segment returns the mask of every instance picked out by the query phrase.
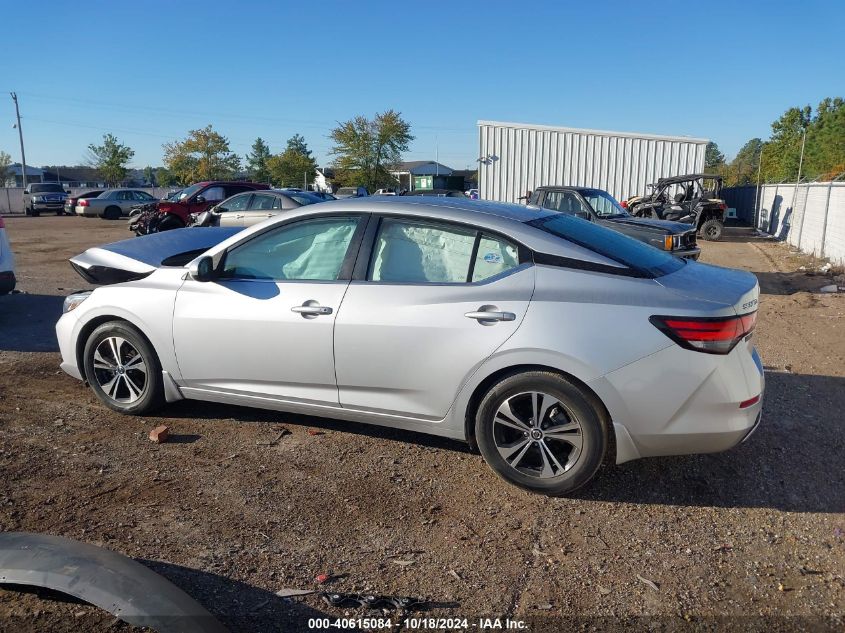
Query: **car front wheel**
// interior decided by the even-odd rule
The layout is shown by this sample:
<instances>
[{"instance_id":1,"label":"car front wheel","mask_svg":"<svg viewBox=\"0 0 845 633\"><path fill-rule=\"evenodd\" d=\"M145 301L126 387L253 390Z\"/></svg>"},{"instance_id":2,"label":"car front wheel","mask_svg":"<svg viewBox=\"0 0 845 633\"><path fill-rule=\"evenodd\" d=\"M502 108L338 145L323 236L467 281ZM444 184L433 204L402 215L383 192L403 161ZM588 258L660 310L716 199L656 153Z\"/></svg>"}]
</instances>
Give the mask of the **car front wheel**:
<instances>
[{"instance_id":1,"label":"car front wheel","mask_svg":"<svg viewBox=\"0 0 845 633\"><path fill-rule=\"evenodd\" d=\"M109 407L118 412L134 415L145 414L164 404L163 384L160 363L151 345L135 328L126 322L112 321L98 326L88 338L83 352L85 375L96 396Z\"/></svg>"},{"instance_id":2,"label":"car front wheel","mask_svg":"<svg viewBox=\"0 0 845 633\"><path fill-rule=\"evenodd\" d=\"M540 371L529 371L511 375L494 385L483 398L476 414L475 431L480 451L487 462L500 477L518 486L532 491L555 496L566 495L585 485L595 476L603 462L608 445L608 428L604 413L597 408L595 399L578 386L557 374Z\"/></svg>"}]
</instances>

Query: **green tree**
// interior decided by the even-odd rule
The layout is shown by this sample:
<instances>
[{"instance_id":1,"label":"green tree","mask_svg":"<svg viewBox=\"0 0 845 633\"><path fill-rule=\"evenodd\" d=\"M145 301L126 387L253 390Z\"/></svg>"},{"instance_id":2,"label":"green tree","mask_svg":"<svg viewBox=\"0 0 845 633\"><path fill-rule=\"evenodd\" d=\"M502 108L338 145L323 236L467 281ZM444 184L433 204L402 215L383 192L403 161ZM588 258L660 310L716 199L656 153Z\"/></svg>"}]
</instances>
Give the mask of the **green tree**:
<instances>
[{"instance_id":1,"label":"green tree","mask_svg":"<svg viewBox=\"0 0 845 633\"><path fill-rule=\"evenodd\" d=\"M777 182L797 179L803 133L810 126L812 110L809 105L802 108L793 107L789 109L777 120L772 125L772 134L763 151L762 168L765 180L769 182Z\"/></svg>"},{"instance_id":2,"label":"green tree","mask_svg":"<svg viewBox=\"0 0 845 633\"><path fill-rule=\"evenodd\" d=\"M340 124L330 132L330 137L334 143L329 153L335 156L335 167L340 180L347 184L365 185L371 192L381 187L395 185L395 178L389 173L401 160L402 153L407 151L412 140L410 124L403 120L400 113L390 110L375 115L373 120L361 115Z\"/></svg>"},{"instance_id":3,"label":"green tree","mask_svg":"<svg viewBox=\"0 0 845 633\"><path fill-rule=\"evenodd\" d=\"M297 133L287 141L285 151L278 155L270 157L267 162L267 167L274 184L281 186L301 186L313 180L317 165L308 148L304 138Z\"/></svg>"},{"instance_id":4,"label":"green tree","mask_svg":"<svg viewBox=\"0 0 845 633\"><path fill-rule=\"evenodd\" d=\"M156 169L156 179L158 186L165 187L170 187L176 185L181 184L177 176L165 167L160 167Z\"/></svg>"},{"instance_id":5,"label":"green tree","mask_svg":"<svg viewBox=\"0 0 845 633\"><path fill-rule=\"evenodd\" d=\"M166 166L180 182L184 183L208 180L224 180L233 178L240 168L240 158L231 152L228 139L214 130L210 124L204 128L190 131L186 140L163 144L164 162Z\"/></svg>"},{"instance_id":6,"label":"green tree","mask_svg":"<svg viewBox=\"0 0 845 633\"><path fill-rule=\"evenodd\" d=\"M252 151L246 157L246 169L251 179L256 182L267 183L271 177L267 167L267 162L271 155L270 149L263 139L258 137L252 146Z\"/></svg>"},{"instance_id":7,"label":"green tree","mask_svg":"<svg viewBox=\"0 0 845 633\"><path fill-rule=\"evenodd\" d=\"M93 144L88 145L88 162L95 167L103 179L110 184L118 184L124 180L128 172L127 165L136 153L131 148L119 142L117 138L111 134L104 134L103 139L103 144L98 146Z\"/></svg>"},{"instance_id":8,"label":"green tree","mask_svg":"<svg viewBox=\"0 0 845 633\"><path fill-rule=\"evenodd\" d=\"M762 139L754 138L746 142L738 152L734 159L728 164L717 170L723 177L727 186L738 186L756 183L758 166L763 145Z\"/></svg>"},{"instance_id":9,"label":"green tree","mask_svg":"<svg viewBox=\"0 0 845 633\"><path fill-rule=\"evenodd\" d=\"M824 99L816 109L816 114L808 130L805 154L805 173L812 178L832 179L845 171L845 102L841 97Z\"/></svg>"},{"instance_id":10,"label":"green tree","mask_svg":"<svg viewBox=\"0 0 845 633\"><path fill-rule=\"evenodd\" d=\"M156 172L157 171L150 166L146 166L143 171L145 182L149 183L153 187L157 186Z\"/></svg>"},{"instance_id":11,"label":"green tree","mask_svg":"<svg viewBox=\"0 0 845 633\"><path fill-rule=\"evenodd\" d=\"M706 146L705 155L705 168L712 169L720 165L724 164L725 160L724 154L719 149L717 144L713 141L709 141Z\"/></svg>"},{"instance_id":12,"label":"green tree","mask_svg":"<svg viewBox=\"0 0 845 633\"><path fill-rule=\"evenodd\" d=\"M295 151L310 158L312 154L311 150L309 150L304 138L304 137L297 133L292 137L287 140L286 149Z\"/></svg>"},{"instance_id":13,"label":"green tree","mask_svg":"<svg viewBox=\"0 0 845 633\"><path fill-rule=\"evenodd\" d=\"M10 172L9 168L11 164L12 160L10 154L4 151L0 151L0 186L5 187L10 176Z\"/></svg>"}]
</instances>

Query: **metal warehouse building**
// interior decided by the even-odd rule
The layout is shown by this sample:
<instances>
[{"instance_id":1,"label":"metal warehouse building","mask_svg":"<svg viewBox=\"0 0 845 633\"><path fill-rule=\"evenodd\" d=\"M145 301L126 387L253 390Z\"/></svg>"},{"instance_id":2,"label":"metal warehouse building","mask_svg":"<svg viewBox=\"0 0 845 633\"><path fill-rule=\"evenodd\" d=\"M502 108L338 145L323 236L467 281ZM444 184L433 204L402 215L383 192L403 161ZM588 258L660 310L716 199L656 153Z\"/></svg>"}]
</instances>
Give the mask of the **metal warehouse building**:
<instances>
[{"instance_id":1,"label":"metal warehouse building","mask_svg":"<svg viewBox=\"0 0 845 633\"><path fill-rule=\"evenodd\" d=\"M607 190L619 201L634 195L645 193L647 184L655 182L658 178L703 171L707 139L603 131L488 121L479 121L479 186L481 199L514 202L540 185L571 185L595 187Z\"/></svg>"}]
</instances>

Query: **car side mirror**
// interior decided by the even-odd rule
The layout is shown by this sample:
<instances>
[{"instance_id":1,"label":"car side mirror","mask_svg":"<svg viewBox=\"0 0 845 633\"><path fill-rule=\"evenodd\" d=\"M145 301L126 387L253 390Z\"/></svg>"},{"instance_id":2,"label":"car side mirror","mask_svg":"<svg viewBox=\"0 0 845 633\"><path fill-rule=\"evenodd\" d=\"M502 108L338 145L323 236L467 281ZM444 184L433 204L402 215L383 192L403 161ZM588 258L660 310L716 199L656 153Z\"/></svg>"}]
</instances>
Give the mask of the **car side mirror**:
<instances>
[{"instance_id":1,"label":"car side mirror","mask_svg":"<svg viewBox=\"0 0 845 633\"><path fill-rule=\"evenodd\" d=\"M190 265L188 272L191 278L199 282L206 282L211 281L215 278L216 274L212 257L208 256L204 256Z\"/></svg>"},{"instance_id":2,"label":"car side mirror","mask_svg":"<svg viewBox=\"0 0 845 633\"><path fill-rule=\"evenodd\" d=\"M591 219L589 212L585 211L577 211L576 213L575 211L575 216L585 220L590 221Z\"/></svg>"},{"instance_id":3,"label":"car side mirror","mask_svg":"<svg viewBox=\"0 0 845 633\"><path fill-rule=\"evenodd\" d=\"M195 198L195 202L198 203L205 203L206 201L205 197L199 195Z\"/></svg>"}]
</instances>

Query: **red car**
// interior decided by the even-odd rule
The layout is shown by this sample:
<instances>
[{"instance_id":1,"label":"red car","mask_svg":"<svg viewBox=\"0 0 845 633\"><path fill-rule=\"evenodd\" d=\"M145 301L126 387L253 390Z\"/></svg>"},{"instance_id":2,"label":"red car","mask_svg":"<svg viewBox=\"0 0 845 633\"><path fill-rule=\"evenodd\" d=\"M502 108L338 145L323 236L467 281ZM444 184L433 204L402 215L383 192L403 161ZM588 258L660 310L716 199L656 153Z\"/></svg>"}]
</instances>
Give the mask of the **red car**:
<instances>
[{"instance_id":1,"label":"red car","mask_svg":"<svg viewBox=\"0 0 845 633\"><path fill-rule=\"evenodd\" d=\"M227 198L239 193L254 190L265 190L271 187L266 184L247 182L206 181L194 184L181 191L176 200L163 200L157 203L157 209L164 216L158 226L159 231L185 227L191 213L199 213Z\"/></svg>"}]
</instances>

